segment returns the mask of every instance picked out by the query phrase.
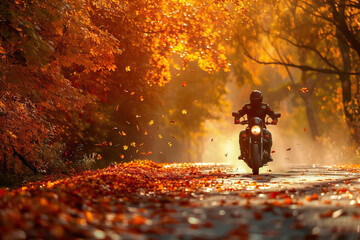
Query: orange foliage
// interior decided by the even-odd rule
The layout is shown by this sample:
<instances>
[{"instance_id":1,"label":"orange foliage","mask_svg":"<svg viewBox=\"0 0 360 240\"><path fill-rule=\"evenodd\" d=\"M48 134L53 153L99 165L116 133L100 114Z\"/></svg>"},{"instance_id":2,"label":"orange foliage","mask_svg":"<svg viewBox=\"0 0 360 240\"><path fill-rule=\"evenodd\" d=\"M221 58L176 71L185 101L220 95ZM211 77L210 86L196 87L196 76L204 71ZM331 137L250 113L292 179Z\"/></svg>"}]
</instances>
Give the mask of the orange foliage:
<instances>
[{"instance_id":1,"label":"orange foliage","mask_svg":"<svg viewBox=\"0 0 360 240\"><path fill-rule=\"evenodd\" d=\"M14 156L34 172L48 169L48 164L39 151L45 147L47 151L51 151L56 140L60 135L71 139L69 123L73 122L74 113L83 116L96 107L96 100L106 101L106 95L110 87L108 80L111 75L116 73L124 78L131 75L137 81L152 84L165 85L170 79L169 55L176 53L182 57L184 67L190 61L197 61L202 69L210 72L222 69L228 70L223 39L227 34L224 27L231 22L231 16L225 6L228 1L205 2L200 0L184 1L180 0L162 1L140 0L131 1L105 0L86 1L76 0L36 0L32 1L20 0L1 2L0 43L0 78L2 83L0 103L0 123L2 127L0 133L1 149L0 161L5 168L4 172L23 172L16 164L12 164ZM144 101L145 97L139 96L140 101ZM138 55L132 55L135 48Z\"/></svg>"}]
</instances>

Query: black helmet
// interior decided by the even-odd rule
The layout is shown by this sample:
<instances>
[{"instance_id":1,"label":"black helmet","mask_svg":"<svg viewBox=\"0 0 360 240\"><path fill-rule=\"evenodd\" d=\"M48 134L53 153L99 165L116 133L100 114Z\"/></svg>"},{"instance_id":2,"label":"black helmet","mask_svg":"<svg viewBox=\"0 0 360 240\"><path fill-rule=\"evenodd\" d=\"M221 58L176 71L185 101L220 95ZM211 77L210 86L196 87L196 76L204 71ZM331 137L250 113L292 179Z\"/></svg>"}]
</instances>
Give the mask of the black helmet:
<instances>
[{"instance_id":1,"label":"black helmet","mask_svg":"<svg viewBox=\"0 0 360 240\"><path fill-rule=\"evenodd\" d=\"M250 104L254 106L260 106L262 103L263 97L262 93L258 90L254 90L250 95Z\"/></svg>"}]
</instances>

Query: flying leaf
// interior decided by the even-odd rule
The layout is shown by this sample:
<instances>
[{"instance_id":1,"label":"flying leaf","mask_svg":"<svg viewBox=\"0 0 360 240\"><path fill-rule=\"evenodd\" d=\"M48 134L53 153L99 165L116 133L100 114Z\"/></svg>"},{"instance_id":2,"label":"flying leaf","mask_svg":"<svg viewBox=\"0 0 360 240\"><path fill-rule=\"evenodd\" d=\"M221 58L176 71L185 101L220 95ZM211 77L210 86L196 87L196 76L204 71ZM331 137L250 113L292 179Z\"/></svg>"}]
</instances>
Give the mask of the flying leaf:
<instances>
[{"instance_id":1,"label":"flying leaf","mask_svg":"<svg viewBox=\"0 0 360 240\"><path fill-rule=\"evenodd\" d=\"M172 145L172 143L170 142L168 142L169 147L173 146Z\"/></svg>"},{"instance_id":2,"label":"flying leaf","mask_svg":"<svg viewBox=\"0 0 360 240\"><path fill-rule=\"evenodd\" d=\"M127 144L126 146L125 144L123 147L124 150L127 150L128 148Z\"/></svg>"},{"instance_id":3,"label":"flying leaf","mask_svg":"<svg viewBox=\"0 0 360 240\"><path fill-rule=\"evenodd\" d=\"M150 126L152 126L154 124L154 120L149 120L151 121L147 124Z\"/></svg>"},{"instance_id":4,"label":"flying leaf","mask_svg":"<svg viewBox=\"0 0 360 240\"><path fill-rule=\"evenodd\" d=\"M132 147L136 147L136 144L137 143L133 142L130 144Z\"/></svg>"},{"instance_id":5,"label":"flying leaf","mask_svg":"<svg viewBox=\"0 0 360 240\"><path fill-rule=\"evenodd\" d=\"M120 156L121 159L124 159L125 156L122 154Z\"/></svg>"},{"instance_id":6,"label":"flying leaf","mask_svg":"<svg viewBox=\"0 0 360 240\"><path fill-rule=\"evenodd\" d=\"M305 87L298 90L304 93L308 93L308 91L309 93L308 88Z\"/></svg>"},{"instance_id":7,"label":"flying leaf","mask_svg":"<svg viewBox=\"0 0 360 240\"><path fill-rule=\"evenodd\" d=\"M291 86L288 85L287 88L290 92L291 90Z\"/></svg>"},{"instance_id":8,"label":"flying leaf","mask_svg":"<svg viewBox=\"0 0 360 240\"><path fill-rule=\"evenodd\" d=\"M161 134L158 135L158 136L161 140L163 138Z\"/></svg>"},{"instance_id":9,"label":"flying leaf","mask_svg":"<svg viewBox=\"0 0 360 240\"><path fill-rule=\"evenodd\" d=\"M143 96L140 96L139 100L140 98L140 101L144 101L144 100Z\"/></svg>"},{"instance_id":10,"label":"flying leaf","mask_svg":"<svg viewBox=\"0 0 360 240\"><path fill-rule=\"evenodd\" d=\"M183 109L182 112L183 115L186 115L187 114L187 110L185 109Z\"/></svg>"},{"instance_id":11,"label":"flying leaf","mask_svg":"<svg viewBox=\"0 0 360 240\"><path fill-rule=\"evenodd\" d=\"M187 86L187 82L185 81L183 82L182 83L182 87L186 87Z\"/></svg>"},{"instance_id":12,"label":"flying leaf","mask_svg":"<svg viewBox=\"0 0 360 240\"><path fill-rule=\"evenodd\" d=\"M146 131L145 129L144 135L148 135L147 129Z\"/></svg>"},{"instance_id":13,"label":"flying leaf","mask_svg":"<svg viewBox=\"0 0 360 240\"><path fill-rule=\"evenodd\" d=\"M126 72L130 72L131 70L130 66L126 66L125 68Z\"/></svg>"}]
</instances>

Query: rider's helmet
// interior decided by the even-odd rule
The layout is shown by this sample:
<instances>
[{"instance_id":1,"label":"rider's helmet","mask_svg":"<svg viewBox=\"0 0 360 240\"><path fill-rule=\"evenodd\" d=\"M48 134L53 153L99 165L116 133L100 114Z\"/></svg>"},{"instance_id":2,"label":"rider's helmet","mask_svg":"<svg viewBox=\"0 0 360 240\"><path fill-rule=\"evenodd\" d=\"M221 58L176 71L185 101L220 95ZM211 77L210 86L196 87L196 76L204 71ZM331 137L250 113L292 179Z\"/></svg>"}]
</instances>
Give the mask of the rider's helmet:
<instances>
[{"instance_id":1,"label":"rider's helmet","mask_svg":"<svg viewBox=\"0 0 360 240\"><path fill-rule=\"evenodd\" d=\"M262 103L263 97L262 93L258 90L254 90L250 95L250 104L255 107L259 107Z\"/></svg>"}]
</instances>

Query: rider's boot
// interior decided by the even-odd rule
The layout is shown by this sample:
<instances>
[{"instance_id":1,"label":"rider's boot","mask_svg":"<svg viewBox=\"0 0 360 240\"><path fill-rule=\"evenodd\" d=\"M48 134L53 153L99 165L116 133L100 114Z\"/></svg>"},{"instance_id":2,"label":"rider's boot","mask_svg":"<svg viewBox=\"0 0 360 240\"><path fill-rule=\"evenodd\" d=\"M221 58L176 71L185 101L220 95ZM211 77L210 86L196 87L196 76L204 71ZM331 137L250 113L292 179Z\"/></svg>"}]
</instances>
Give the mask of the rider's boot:
<instances>
[{"instance_id":1,"label":"rider's boot","mask_svg":"<svg viewBox=\"0 0 360 240\"><path fill-rule=\"evenodd\" d=\"M269 152L265 150L265 154L264 155L266 156L264 156L266 160L266 163L274 161L273 160L273 159L270 153L271 152Z\"/></svg>"},{"instance_id":2,"label":"rider's boot","mask_svg":"<svg viewBox=\"0 0 360 240\"><path fill-rule=\"evenodd\" d=\"M238 160L245 160L245 152L244 151L240 151L240 155L238 156Z\"/></svg>"}]
</instances>

